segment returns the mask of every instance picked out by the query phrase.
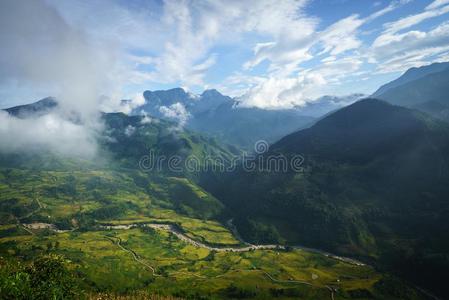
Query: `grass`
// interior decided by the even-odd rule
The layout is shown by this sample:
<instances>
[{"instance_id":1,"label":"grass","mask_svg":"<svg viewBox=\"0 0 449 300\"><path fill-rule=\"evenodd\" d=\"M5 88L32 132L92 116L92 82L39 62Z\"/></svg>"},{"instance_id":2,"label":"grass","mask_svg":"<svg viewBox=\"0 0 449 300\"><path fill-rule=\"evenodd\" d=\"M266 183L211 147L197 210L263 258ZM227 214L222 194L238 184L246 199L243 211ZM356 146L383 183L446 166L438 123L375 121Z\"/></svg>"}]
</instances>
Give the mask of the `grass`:
<instances>
[{"instance_id":1,"label":"grass","mask_svg":"<svg viewBox=\"0 0 449 300\"><path fill-rule=\"evenodd\" d=\"M83 285L90 294L127 295L133 294L170 296L185 298L247 298L270 299L275 297L287 299L330 299L329 286L339 287L334 299L358 299L349 293L354 290L367 292L381 299L396 299L379 291L375 284L385 277L371 268L351 265L321 255L299 250L291 251L258 250L240 253L232 252L214 252L185 243L169 232L162 230L147 230L135 228L128 230L97 230L94 224L125 224L155 222L173 223L179 225L188 237L211 244L236 245L240 243L225 226L216 220L204 217L220 208L215 199L189 180L180 178L153 178L142 180L140 174L110 170L62 171L41 171L10 169L0 169L0 256L19 257L26 260L43 253L51 252L62 254L72 262L73 267L83 280ZM23 223L40 222L75 225L88 224L71 232L53 233L46 230L33 230L31 234L16 223L24 216ZM120 208L115 216L104 218L98 218L98 210L109 207ZM177 199L183 195L173 193L177 185L181 191L190 191L188 201ZM136 253L138 260L130 252ZM190 207L185 210L182 206Z\"/></svg>"},{"instance_id":2,"label":"grass","mask_svg":"<svg viewBox=\"0 0 449 300\"><path fill-rule=\"evenodd\" d=\"M216 221L183 214L183 211L178 212L173 204L180 202L179 198L183 198L185 193L178 195L173 195L172 190L176 190L176 186L181 186L181 193L185 189L191 192L189 201L202 204L195 209L209 211L209 206L213 210L217 209L214 198L190 181L184 178L169 177L168 179L160 178L147 182L145 186L139 186L132 177L133 174L122 173L109 170L99 171L39 171L12 169L0 169L0 192L0 207L3 202L6 209L10 206L10 202L21 211L12 213L18 216L24 216L36 209L37 205L35 199L38 198L43 207L39 212L35 213L29 222L36 221L52 223L65 219L68 224L80 214L88 214L108 204L126 203L128 208L120 215L111 220L99 220L100 222L107 223L123 224L156 221L176 223L180 225L190 237L212 244L233 245L239 244L228 229ZM185 207L189 204L183 203L181 207Z\"/></svg>"},{"instance_id":3,"label":"grass","mask_svg":"<svg viewBox=\"0 0 449 300\"><path fill-rule=\"evenodd\" d=\"M106 220L99 222L104 224L123 225L155 222L176 223L185 231L186 235L196 240L202 241L209 244L214 244L226 246L239 245L240 243L232 234L230 230L220 223L213 220L205 220L192 218L181 215L172 210L164 209L155 207L151 211L151 216L139 216L137 215L121 219L111 220Z\"/></svg>"},{"instance_id":4,"label":"grass","mask_svg":"<svg viewBox=\"0 0 449 300\"><path fill-rule=\"evenodd\" d=\"M286 290L295 297L300 295L313 299L329 299L328 285L337 286L342 292L358 289L364 289L376 293L374 285L383 276L371 268L355 266L319 255L299 250L288 252L282 251L260 250L241 253L225 252L216 253L184 243L166 231L160 230L144 232L137 228L129 230L115 230L64 233L44 237L34 236L24 236L18 237L14 255L28 255L48 251L62 254L71 260L77 267L78 271L86 277L89 288L99 291L109 291L115 293L123 293L143 289L148 292L184 297L198 295L209 295L213 298L227 297L232 291L231 287L242 293L254 293L259 298L271 299L273 292ZM108 236L114 240L120 238L124 247L135 251L141 260L155 268L157 276L154 276L149 268L134 260L132 255L108 239ZM1 238L0 249L4 248L11 238ZM47 250L49 242L53 245L58 242L58 247ZM274 282L265 274L268 273L272 278L283 282ZM304 281L311 285L295 283L293 281Z\"/></svg>"}]
</instances>

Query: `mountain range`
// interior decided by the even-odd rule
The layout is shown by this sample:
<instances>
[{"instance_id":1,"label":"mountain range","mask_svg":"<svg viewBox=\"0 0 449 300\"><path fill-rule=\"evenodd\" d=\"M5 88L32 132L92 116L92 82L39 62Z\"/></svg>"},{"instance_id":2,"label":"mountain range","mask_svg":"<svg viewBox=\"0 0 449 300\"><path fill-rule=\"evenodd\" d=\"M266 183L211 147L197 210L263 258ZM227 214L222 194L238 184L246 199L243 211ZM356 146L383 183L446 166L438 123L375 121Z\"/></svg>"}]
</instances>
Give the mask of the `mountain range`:
<instances>
[{"instance_id":1,"label":"mountain range","mask_svg":"<svg viewBox=\"0 0 449 300\"><path fill-rule=\"evenodd\" d=\"M413 67L409 69L403 74L398 78L388 83L383 85L372 94L372 98L378 98L387 91L395 88L415 80L417 80L427 76L428 75L444 71L449 68L449 62L442 62L440 63L434 63L429 65L425 65L420 67Z\"/></svg>"},{"instance_id":2,"label":"mountain range","mask_svg":"<svg viewBox=\"0 0 449 300\"><path fill-rule=\"evenodd\" d=\"M426 66L411 69L406 72L400 77L390 83L383 86L376 91L372 96L377 98L382 99L391 103L419 110L427 113L442 120L449 121L449 63L436 63Z\"/></svg>"},{"instance_id":3,"label":"mountain range","mask_svg":"<svg viewBox=\"0 0 449 300\"><path fill-rule=\"evenodd\" d=\"M145 104L134 109L133 114L145 113L160 118L182 121L187 128L214 136L225 142L237 145L247 149L252 149L256 141L263 140L274 142L287 134L308 126L312 124L316 118L351 103L363 97L362 93L344 97L324 96L303 106L290 109L267 110L255 107L247 107L237 100L223 95L216 90L207 90L199 95L188 93L179 87L171 90L159 91L144 91Z\"/></svg>"},{"instance_id":4,"label":"mountain range","mask_svg":"<svg viewBox=\"0 0 449 300\"><path fill-rule=\"evenodd\" d=\"M386 266L424 286L431 286L434 291L444 286L441 278L443 270L449 270L449 261L442 253L449 252L449 222L447 216L449 209L448 195L449 167L449 125L420 112L397 106L375 99L364 99L327 116L309 128L290 134L270 146L269 151L261 156L267 160L280 155L291 159L294 155L301 155L304 159L301 172L289 170L284 172L271 169L251 172L240 169L210 189L221 200L239 214L236 223L244 236L249 239L260 234L248 224L271 224L277 233L269 236L278 236L291 244L297 243L363 257Z\"/></svg>"},{"instance_id":5,"label":"mountain range","mask_svg":"<svg viewBox=\"0 0 449 300\"><path fill-rule=\"evenodd\" d=\"M19 153L0 155L0 169L6 195L13 195L12 187L19 191L20 197L8 197L0 212L7 222L16 222L18 212L26 216L34 211L24 195L32 195L37 190L60 205L59 200L72 209L51 216L51 203L47 202L44 215L30 216L30 222L45 222L47 217L70 230L75 224L84 231L93 231L99 220L105 222L128 220L145 222L149 217L166 220L167 210L176 215L173 225L181 232L191 233L187 224L202 219L204 224L194 229L193 237L198 235L205 240L212 238L230 230L253 244L302 245L356 258L398 275L441 296L445 295L446 275L449 270L449 126L445 113L449 72L444 63L409 70L397 80L380 88L372 97L359 100L363 95L355 94L345 98L326 96L304 106L286 110L267 110L244 106L236 100L210 89L197 96L178 88L165 91L145 91L145 105L135 109L131 115L120 113L102 113L101 119L104 126L96 138L100 148L97 160L92 162L68 159L46 152L34 155ZM179 157L183 162L191 155L199 159L200 168L193 171L183 167L178 171L163 163L160 170L142 168L142 158L148 155L150 150L158 157ZM57 108L57 99L46 98L32 104L5 109L10 115L20 118L41 117ZM216 162L211 169L201 168L208 158L228 165L259 139L271 142L269 148L225 171ZM301 157L300 168L247 170L243 167L250 161L256 164L283 156L288 162ZM24 191L13 179L26 177L27 172L38 172L28 179L32 187ZM210 221L230 224L228 229L219 228L202 235ZM370 298L375 289L354 293L355 298ZM57 180L64 175L63 184L49 188L50 183ZM71 181L78 182L78 187L71 186ZM397 298L414 298L400 294ZM71 173L85 179L77 180ZM43 175L43 182L37 181Z\"/></svg>"}]
</instances>

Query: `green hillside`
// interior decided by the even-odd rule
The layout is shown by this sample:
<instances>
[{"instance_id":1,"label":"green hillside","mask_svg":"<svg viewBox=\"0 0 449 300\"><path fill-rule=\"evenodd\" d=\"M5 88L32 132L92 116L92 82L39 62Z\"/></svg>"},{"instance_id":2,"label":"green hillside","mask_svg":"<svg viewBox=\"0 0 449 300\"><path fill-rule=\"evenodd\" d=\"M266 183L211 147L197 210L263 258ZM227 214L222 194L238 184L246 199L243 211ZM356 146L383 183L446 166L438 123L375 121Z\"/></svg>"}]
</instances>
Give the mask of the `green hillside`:
<instances>
[{"instance_id":1,"label":"green hillside","mask_svg":"<svg viewBox=\"0 0 449 300\"><path fill-rule=\"evenodd\" d=\"M445 64L446 68L438 72L432 73L404 83L386 90L381 93L376 93L376 97L389 102L390 103L420 110L444 121L449 121L449 101L448 97L449 89L449 69L447 69L447 64Z\"/></svg>"},{"instance_id":2,"label":"green hillside","mask_svg":"<svg viewBox=\"0 0 449 300\"><path fill-rule=\"evenodd\" d=\"M241 231L247 239L254 239L262 233L293 244L301 244L359 257L395 271L418 283L443 293L445 284L444 275L449 268L449 261L445 253L449 251L448 237L449 222L447 217L449 188L448 184L449 126L420 113L372 99L366 99L345 108L323 119L310 128L290 135L271 146L269 151L264 157L281 154L287 157L297 154L304 155L303 172L289 172L263 171L247 172L243 170L231 175L221 183L213 187L216 195L228 206L236 211L241 224L253 223L252 230L245 226ZM272 226L268 232L266 226Z\"/></svg>"},{"instance_id":3,"label":"green hillside","mask_svg":"<svg viewBox=\"0 0 449 300\"><path fill-rule=\"evenodd\" d=\"M156 295L193 299L227 299L232 298L279 299L367 299L424 299L421 293L395 277L380 272L369 266L302 249L279 246L265 247L249 246L240 239L227 219L232 213L224 204L198 185L206 176L211 183L217 174L208 170L195 172L183 169L179 173L165 167L160 170L146 170L139 167L140 158L151 149L162 156L178 155L184 158L194 154L201 158L211 157L230 158L237 150L221 145L214 140L186 131L175 131L170 129L173 124L162 121L142 123L142 117L131 117L121 114L108 114L103 116L105 121L105 132L100 138L101 153L95 160L68 159L50 153L8 154L1 155L0 178L0 293L5 299L55 299L113 297L149 299Z\"/></svg>"},{"instance_id":4,"label":"green hillside","mask_svg":"<svg viewBox=\"0 0 449 300\"><path fill-rule=\"evenodd\" d=\"M185 298L218 299L228 298L295 299L302 297L309 299L326 299L334 295L335 299L364 299L366 295L383 299L400 299L405 295L411 299L422 299L417 292L396 279L381 274L368 266L358 266L302 250L260 250L240 252L222 252L194 246L163 229L146 228L143 224L175 224L187 236L207 244L222 247L239 247L240 243L226 226L216 220L206 218L213 215L222 207L216 206L212 196L186 179L149 177L145 184L139 173L123 169L119 172L103 170L91 171L35 171L15 169L3 169L1 173L1 199L2 223L0 227L0 292L13 298L29 299L26 288L28 282L20 281L24 290L12 290L8 287L17 282L17 269L26 275L28 271L26 265L44 259L46 255L59 255L63 257L76 293L80 296L99 293L124 294L143 293L169 295ZM64 282L54 281L55 289L40 291L48 296L64 287ZM136 227L109 229L101 225L120 225L133 224ZM176 189L182 189L183 195L176 195ZM32 294L35 287L31 284L29 289ZM17 265L18 257L22 263Z\"/></svg>"}]
</instances>

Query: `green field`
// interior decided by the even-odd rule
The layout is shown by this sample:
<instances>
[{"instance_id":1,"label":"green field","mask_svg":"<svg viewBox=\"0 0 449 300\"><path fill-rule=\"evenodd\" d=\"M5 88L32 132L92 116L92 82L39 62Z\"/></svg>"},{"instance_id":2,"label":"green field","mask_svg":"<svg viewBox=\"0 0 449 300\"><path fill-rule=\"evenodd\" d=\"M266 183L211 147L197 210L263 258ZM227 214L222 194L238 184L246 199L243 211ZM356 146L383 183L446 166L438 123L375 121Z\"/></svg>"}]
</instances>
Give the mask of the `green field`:
<instances>
[{"instance_id":1,"label":"green field","mask_svg":"<svg viewBox=\"0 0 449 300\"><path fill-rule=\"evenodd\" d=\"M212 298L229 297L238 295L269 299L274 296L285 298L330 299L329 288L336 289L335 295L336 299L352 299L354 294L382 295L382 290L379 286L382 276L369 267L355 266L328 258L321 255L297 250L291 252L268 250L249 251L244 253L216 252L186 244L164 230L144 231L137 229L129 230L75 232L52 234L43 237L40 233L0 238L1 250L12 256L32 256L49 252L61 254L68 258L76 267L79 273L83 275L87 289L97 291L110 291L121 293L144 289L155 293L185 297L193 297L197 295L207 296ZM134 259L133 254L124 249L133 250L138 256L138 261ZM120 238L123 249L116 243Z\"/></svg>"},{"instance_id":2,"label":"green field","mask_svg":"<svg viewBox=\"0 0 449 300\"><path fill-rule=\"evenodd\" d=\"M188 237L208 245L237 247L242 245L218 217L223 206L212 196L189 180L184 178L145 176L136 171L124 170L64 171L40 171L13 169L1 169L0 174L0 206L2 215L0 229L0 255L3 260L19 259L25 261L50 253L62 255L70 261L71 269L78 275L84 293L111 293L126 295L141 291L145 293L196 299L256 298L307 299L421 299L416 291L393 278L380 273L368 266L357 266L317 254L300 250L255 250L244 252L218 252L189 244L165 229L139 228L112 230L100 229L99 225L114 224L163 223L176 225ZM22 224L49 223L67 231L58 233L48 229L28 229Z\"/></svg>"}]
</instances>

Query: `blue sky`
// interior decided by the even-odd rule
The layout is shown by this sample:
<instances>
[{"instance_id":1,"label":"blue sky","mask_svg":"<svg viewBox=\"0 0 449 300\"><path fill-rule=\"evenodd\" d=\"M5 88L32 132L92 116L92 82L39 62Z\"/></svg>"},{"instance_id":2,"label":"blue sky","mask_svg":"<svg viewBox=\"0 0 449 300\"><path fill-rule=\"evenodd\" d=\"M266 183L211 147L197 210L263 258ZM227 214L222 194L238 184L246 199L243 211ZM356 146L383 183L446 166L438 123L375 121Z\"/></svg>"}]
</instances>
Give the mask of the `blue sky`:
<instances>
[{"instance_id":1,"label":"blue sky","mask_svg":"<svg viewBox=\"0 0 449 300\"><path fill-rule=\"evenodd\" d=\"M12 16L1 24L0 77L0 103L2 107L28 102L49 95L69 94L67 87L72 87L70 93L87 98L102 95L111 109L120 99L129 98L140 104L143 90L165 89L180 86L194 93L199 93L206 89L215 88L225 94L237 97L246 105L273 109L300 106L325 94L340 95L355 93L371 94L381 85L397 77L408 68L449 60L449 0L329 0L187 1L109 1L32 0L23 2L18 6L3 7L0 14ZM39 17L26 17L30 10ZM17 23L15 13L20 16L21 23ZM27 4L34 7L27 10Z\"/></svg>"}]
</instances>

